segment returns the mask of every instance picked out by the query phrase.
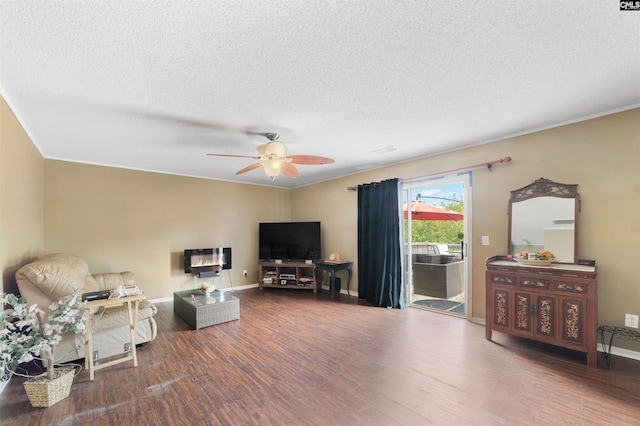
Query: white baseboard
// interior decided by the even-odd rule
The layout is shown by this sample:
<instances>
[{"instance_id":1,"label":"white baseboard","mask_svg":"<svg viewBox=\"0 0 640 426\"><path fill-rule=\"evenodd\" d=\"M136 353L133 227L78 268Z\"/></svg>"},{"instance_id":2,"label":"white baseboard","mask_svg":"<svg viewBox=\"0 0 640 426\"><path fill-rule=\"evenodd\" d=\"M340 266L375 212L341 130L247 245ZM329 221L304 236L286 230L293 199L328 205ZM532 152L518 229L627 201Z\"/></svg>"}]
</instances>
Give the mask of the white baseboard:
<instances>
[{"instance_id":1,"label":"white baseboard","mask_svg":"<svg viewBox=\"0 0 640 426\"><path fill-rule=\"evenodd\" d=\"M154 299L151 299L148 301L155 304L156 303L170 302L173 301L173 296L169 296L171 297L166 297Z\"/></svg>"},{"instance_id":2,"label":"white baseboard","mask_svg":"<svg viewBox=\"0 0 640 426\"><path fill-rule=\"evenodd\" d=\"M614 355L623 357L636 360L640 360L640 352L622 348L619 348L612 345L611 350L611 355ZM598 352L605 352L605 349L600 342L598 345Z\"/></svg>"},{"instance_id":3,"label":"white baseboard","mask_svg":"<svg viewBox=\"0 0 640 426\"><path fill-rule=\"evenodd\" d=\"M257 288L258 286L258 284L256 282L255 284L251 284L240 286L236 286L219 289L222 291L239 290L240 290L252 288Z\"/></svg>"}]
</instances>

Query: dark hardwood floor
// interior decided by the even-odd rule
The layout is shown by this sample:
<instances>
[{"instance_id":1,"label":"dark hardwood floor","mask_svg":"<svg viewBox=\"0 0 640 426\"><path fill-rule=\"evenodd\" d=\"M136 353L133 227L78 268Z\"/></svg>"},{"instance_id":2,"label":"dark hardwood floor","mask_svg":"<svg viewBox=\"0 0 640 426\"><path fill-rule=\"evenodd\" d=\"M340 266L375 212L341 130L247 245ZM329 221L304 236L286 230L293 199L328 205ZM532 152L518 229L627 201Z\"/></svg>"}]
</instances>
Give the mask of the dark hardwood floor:
<instances>
[{"instance_id":1,"label":"dark hardwood floor","mask_svg":"<svg viewBox=\"0 0 640 426\"><path fill-rule=\"evenodd\" d=\"M1 425L191 425L200 424L223 425L503 425L640 425L640 362L613 356L611 369L603 369L601 353L598 370L586 368L584 356L494 332L494 343L484 339L484 327L455 317L417 309L395 310L371 307L353 297L339 295L332 301L328 293L277 289L250 289L233 292L240 298L241 319L195 331L173 313L172 302L159 304L157 340L138 350L139 366L134 369L129 362L97 371L95 381L91 383L85 370L75 378L70 397L49 408L32 408L22 387L23 378L14 377L0 398Z\"/></svg>"}]
</instances>

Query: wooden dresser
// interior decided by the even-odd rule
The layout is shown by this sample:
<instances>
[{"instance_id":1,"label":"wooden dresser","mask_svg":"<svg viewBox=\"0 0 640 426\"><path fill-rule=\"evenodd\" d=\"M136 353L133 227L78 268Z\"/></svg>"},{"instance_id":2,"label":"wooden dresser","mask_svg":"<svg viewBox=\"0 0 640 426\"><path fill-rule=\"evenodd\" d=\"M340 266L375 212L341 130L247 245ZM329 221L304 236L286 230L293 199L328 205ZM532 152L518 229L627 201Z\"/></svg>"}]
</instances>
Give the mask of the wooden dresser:
<instances>
[{"instance_id":1,"label":"wooden dresser","mask_svg":"<svg viewBox=\"0 0 640 426\"><path fill-rule=\"evenodd\" d=\"M524 266L503 256L495 256L486 260L486 338L491 341L492 331L498 331L587 353L587 366L597 367L597 270L595 261L580 261L576 264L555 263L549 266Z\"/></svg>"}]
</instances>

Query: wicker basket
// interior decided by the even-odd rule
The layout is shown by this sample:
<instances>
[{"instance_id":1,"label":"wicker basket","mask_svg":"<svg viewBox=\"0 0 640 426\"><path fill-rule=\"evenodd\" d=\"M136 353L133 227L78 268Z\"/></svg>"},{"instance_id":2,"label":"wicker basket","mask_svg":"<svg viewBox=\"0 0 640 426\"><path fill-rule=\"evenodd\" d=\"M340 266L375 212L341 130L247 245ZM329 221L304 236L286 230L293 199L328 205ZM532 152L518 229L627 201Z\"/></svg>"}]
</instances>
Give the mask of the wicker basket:
<instances>
[{"instance_id":1,"label":"wicker basket","mask_svg":"<svg viewBox=\"0 0 640 426\"><path fill-rule=\"evenodd\" d=\"M54 378L51 380L47 380L46 373L35 377L24 382L24 387L28 397L33 407L49 407L69 396L74 376L75 369L60 368L54 369Z\"/></svg>"}]
</instances>

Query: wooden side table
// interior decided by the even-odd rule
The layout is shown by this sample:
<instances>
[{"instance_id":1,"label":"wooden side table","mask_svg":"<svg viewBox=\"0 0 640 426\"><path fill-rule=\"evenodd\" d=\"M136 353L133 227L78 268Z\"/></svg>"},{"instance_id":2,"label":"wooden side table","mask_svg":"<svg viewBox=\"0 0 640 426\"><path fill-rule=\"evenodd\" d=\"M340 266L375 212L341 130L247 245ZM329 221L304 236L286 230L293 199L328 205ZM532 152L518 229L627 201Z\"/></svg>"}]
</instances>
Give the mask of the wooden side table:
<instances>
[{"instance_id":1,"label":"wooden side table","mask_svg":"<svg viewBox=\"0 0 640 426\"><path fill-rule=\"evenodd\" d=\"M86 325L85 344L85 369L89 369L90 381L94 381L94 375L95 371L116 364L132 360L135 368L138 365L135 345L136 325L138 317L139 305L140 300L144 300L146 298L144 294L124 297L116 299L102 299L85 302ZM107 308L121 305L127 303L131 342L131 350L130 355L103 363L99 365L94 365L93 352L92 321L90 312L91 308Z\"/></svg>"},{"instance_id":2,"label":"wooden side table","mask_svg":"<svg viewBox=\"0 0 640 426\"><path fill-rule=\"evenodd\" d=\"M330 291L333 298L335 290L335 282L336 272L341 271L347 271L348 275L347 286L347 294L350 295L350 284L352 276L352 268L353 262L315 262L316 270L315 268L316 273L322 270L326 271L330 273ZM315 281L318 281L318 287L320 287L320 281L317 277Z\"/></svg>"}]
</instances>

